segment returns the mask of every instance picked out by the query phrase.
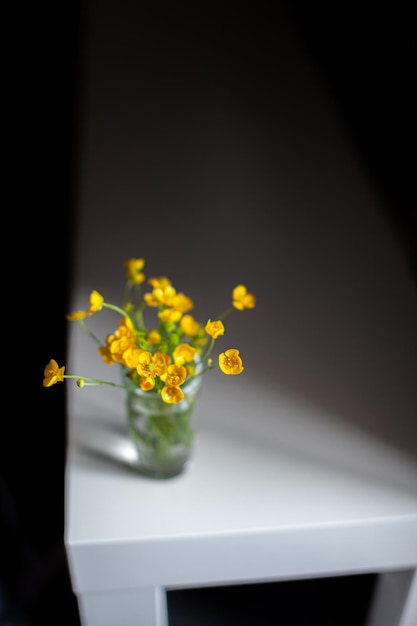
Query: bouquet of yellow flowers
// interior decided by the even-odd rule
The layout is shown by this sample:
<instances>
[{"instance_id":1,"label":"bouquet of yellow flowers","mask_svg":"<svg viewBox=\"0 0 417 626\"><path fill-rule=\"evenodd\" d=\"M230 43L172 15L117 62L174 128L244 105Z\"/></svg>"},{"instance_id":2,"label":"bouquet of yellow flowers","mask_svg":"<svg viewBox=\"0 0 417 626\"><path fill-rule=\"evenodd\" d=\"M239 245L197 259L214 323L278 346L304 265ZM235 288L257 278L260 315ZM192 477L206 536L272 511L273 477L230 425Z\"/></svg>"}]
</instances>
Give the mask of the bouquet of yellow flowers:
<instances>
[{"instance_id":1,"label":"bouquet of yellow flowers","mask_svg":"<svg viewBox=\"0 0 417 626\"><path fill-rule=\"evenodd\" d=\"M98 353L107 365L120 364L123 374L123 385L90 377L65 373L65 366L60 366L52 358L44 369L43 387L49 387L66 379L75 379L79 388L88 385L108 385L125 389L139 388L143 391L158 393L166 404L179 404L184 398L183 390L191 380L210 370L218 368L226 375L239 375L244 369L239 350L233 347L219 354L215 364L210 356L216 339L226 331L222 320L234 310L253 309L257 300L241 283L232 290L232 304L214 320L209 319L203 327L190 313L194 305L193 300L183 293L176 290L169 279L165 277L151 278L147 281L151 288L148 292L142 294L142 286L146 279L143 269L146 261L142 258L132 258L125 261L126 281L123 308L106 302L101 294L94 290L90 294L88 310L72 312L66 316L69 321L77 321L98 345ZM117 328L102 341L92 332L86 323L86 319L104 308L110 309L121 315ZM155 327L146 328L144 312L146 306L155 309L157 316Z\"/></svg>"}]
</instances>

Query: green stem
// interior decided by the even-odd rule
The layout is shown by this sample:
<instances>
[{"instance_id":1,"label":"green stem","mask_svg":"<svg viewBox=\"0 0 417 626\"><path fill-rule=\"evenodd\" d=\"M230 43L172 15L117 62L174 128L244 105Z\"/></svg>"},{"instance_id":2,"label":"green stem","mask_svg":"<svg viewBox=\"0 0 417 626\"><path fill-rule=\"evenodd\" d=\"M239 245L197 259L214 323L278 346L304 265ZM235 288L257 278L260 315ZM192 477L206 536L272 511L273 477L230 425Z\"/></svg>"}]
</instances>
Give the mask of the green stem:
<instances>
[{"instance_id":1,"label":"green stem","mask_svg":"<svg viewBox=\"0 0 417 626\"><path fill-rule=\"evenodd\" d=\"M216 369L220 366L217 365L210 365L212 366L207 366L204 368L199 372L190 376L189 380L195 379L196 378L211 370Z\"/></svg>"},{"instance_id":2,"label":"green stem","mask_svg":"<svg viewBox=\"0 0 417 626\"><path fill-rule=\"evenodd\" d=\"M85 332L96 342L100 345L102 344L102 343L99 338L95 335L87 325L84 320L85 319L80 319L79 322Z\"/></svg>"},{"instance_id":3,"label":"green stem","mask_svg":"<svg viewBox=\"0 0 417 626\"><path fill-rule=\"evenodd\" d=\"M216 340L212 337L208 348L206 352L202 358L203 363L204 362L208 359L210 354L212 351L215 341Z\"/></svg>"},{"instance_id":4,"label":"green stem","mask_svg":"<svg viewBox=\"0 0 417 626\"><path fill-rule=\"evenodd\" d=\"M216 319L221 320L222 320L226 317L233 311L234 311L234 307L232 306L231 306L227 309Z\"/></svg>"},{"instance_id":5,"label":"green stem","mask_svg":"<svg viewBox=\"0 0 417 626\"><path fill-rule=\"evenodd\" d=\"M137 328L143 329L146 330L143 315L144 302L137 307L135 314L135 316L137 324Z\"/></svg>"},{"instance_id":6,"label":"green stem","mask_svg":"<svg viewBox=\"0 0 417 626\"><path fill-rule=\"evenodd\" d=\"M62 378L69 379L75 379L84 381L88 385L94 386L97 385L105 385L122 389L127 390L131 389L135 389L135 387L117 384L109 381L105 381L98 379L88 377L73 375L64 374Z\"/></svg>"},{"instance_id":7,"label":"green stem","mask_svg":"<svg viewBox=\"0 0 417 626\"><path fill-rule=\"evenodd\" d=\"M129 283L128 281L125 285L124 289L123 300L125 302L129 301L129 294L130 292Z\"/></svg>"},{"instance_id":8,"label":"green stem","mask_svg":"<svg viewBox=\"0 0 417 626\"><path fill-rule=\"evenodd\" d=\"M134 323L133 320L129 314L123 309L116 305L111 304L109 303L103 302L103 307L106 308L110 309L121 314L123 318L124 317L128 317L131 322L134 327Z\"/></svg>"}]
</instances>

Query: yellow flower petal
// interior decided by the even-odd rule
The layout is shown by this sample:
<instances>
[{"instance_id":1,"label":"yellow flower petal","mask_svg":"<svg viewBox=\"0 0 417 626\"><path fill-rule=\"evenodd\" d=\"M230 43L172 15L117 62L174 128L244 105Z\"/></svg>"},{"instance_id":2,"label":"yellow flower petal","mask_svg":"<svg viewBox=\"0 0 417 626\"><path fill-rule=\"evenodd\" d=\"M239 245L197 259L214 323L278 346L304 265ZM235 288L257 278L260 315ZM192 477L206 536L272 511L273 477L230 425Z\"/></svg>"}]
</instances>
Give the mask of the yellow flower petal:
<instances>
[{"instance_id":1,"label":"yellow flower petal","mask_svg":"<svg viewBox=\"0 0 417 626\"><path fill-rule=\"evenodd\" d=\"M197 335L199 328L199 323L190 315L185 315L181 318L180 325L183 332L190 337L193 337Z\"/></svg>"},{"instance_id":2,"label":"yellow flower petal","mask_svg":"<svg viewBox=\"0 0 417 626\"><path fill-rule=\"evenodd\" d=\"M161 379L169 386L179 386L183 384L185 380L187 375L187 371L185 367L181 365L172 364L167 367L165 372L160 375Z\"/></svg>"},{"instance_id":3,"label":"yellow flower petal","mask_svg":"<svg viewBox=\"0 0 417 626\"><path fill-rule=\"evenodd\" d=\"M79 310L66 315L66 319L70 321L78 321L88 316L88 312L87 312Z\"/></svg>"},{"instance_id":4,"label":"yellow flower petal","mask_svg":"<svg viewBox=\"0 0 417 626\"><path fill-rule=\"evenodd\" d=\"M256 299L254 295L250 293L248 293L246 287L243 285L237 285L233 290L233 295L232 293L233 300L232 302L234 307L239 310L243 310L247 308L254 308L256 304Z\"/></svg>"},{"instance_id":5,"label":"yellow flower petal","mask_svg":"<svg viewBox=\"0 0 417 626\"><path fill-rule=\"evenodd\" d=\"M165 386L161 392L161 396L164 402L171 404L175 404L180 402L184 398L184 394L180 387L172 386Z\"/></svg>"},{"instance_id":6,"label":"yellow flower petal","mask_svg":"<svg viewBox=\"0 0 417 626\"><path fill-rule=\"evenodd\" d=\"M215 339L220 336L224 334L225 330L223 323L219 320L217 321L213 321L213 322L209 319L205 327L205 332L210 336Z\"/></svg>"},{"instance_id":7,"label":"yellow flower petal","mask_svg":"<svg viewBox=\"0 0 417 626\"><path fill-rule=\"evenodd\" d=\"M124 262L124 266L126 270L127 279L131 281L135 284L141 284L145 279L145 275L140 271L144 268L145 260L142 258L133 258Z\"/></svg>"},{"instance_id":8,"label":"yellow flower petal","mask_svg":"<svg viewBox=\"0 0 417 626\"><path fill-rule=\"evenodd\" d=\"M65 366L59 367L58 363L55 360L51 359L44 369L44 374L43 387L49 387L58 382L62 382L64 379Z\"/></svg>"},{"instance_id":9,"label":"yellow flower petal","mask_svg":"<svg viewBox=\"0 0 417 626\"><path fill-rule=\"evenodd\" d=\"M154 388L155 384L155 379L151 377L144 377L144 376L140 378L139 387L144 391L150 391Z\"/></svg>"},{"instance_id":10,"label":"yellow flower petal","mask_svg":"<svg viewBox=\"0 0 417 626\"><path fill-rule=\"evenodd\" d=\"M175 348L173 352L173 356L175 364L180 365L191 362L195 359L196 353L196 349L186 343L182 343Z\"/></svg>"},{"instance_id":11,"label":"yellow flower petal","mask_svg":"<svg viewBox=\"0 0 417 626\"><path fill-rule=\"evenodd\" d=\"M90 302L89 313L90 315L101 310L104 300L103 296L97 291L93 290L90 295Z\"/></svg>"},{"instance_id":12,"label":"yellow flower petal","mask_svg":"<svg viewBox=\"0 0 417 626\"><path fill-rule=\"evenodd\" d=\"M239 351L235 349L229 349L220 354L218 358L218 363L220 368L222 372L228 375L236 375L241 373L244 369L242 362L242 360L239 355Z\"/></svg>"}]
</instances>

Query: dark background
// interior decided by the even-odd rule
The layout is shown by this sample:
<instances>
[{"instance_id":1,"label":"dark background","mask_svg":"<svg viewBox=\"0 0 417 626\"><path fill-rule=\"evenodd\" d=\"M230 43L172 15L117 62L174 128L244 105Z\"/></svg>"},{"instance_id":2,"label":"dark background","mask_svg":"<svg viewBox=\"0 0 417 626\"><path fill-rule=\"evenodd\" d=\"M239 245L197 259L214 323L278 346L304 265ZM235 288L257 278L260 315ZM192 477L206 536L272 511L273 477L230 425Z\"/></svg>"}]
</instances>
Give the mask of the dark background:
<instances>
[{"instance_id":1,"label":"dark background","mask_svg":"<svg viewBox=\"0 0 417 626\"><path fill-rule=\"evenodd\" d=\"M416 39L410 4L405 2L379 4L372 2L335 3L305 3L296 1L286 3L310 56L314 60L355 147L364 169L373 181L381 197L381 206L391 224L393 232L401 241L410 269L417 280L417 199L415 183L415 150L417 135L417 74Z\"/></svg>"},{"instance_id":2,"label":"dark background","mask_svg":"<svg viewBox=\"0 0 417 626\"><path fill-rule=\"evenodd\" d=\"M6 59L6 74L11 77L3 97L8 110L3 119L9 140L5 153L7 164L5 182L11 186L4 198L3 278L5 282L3 328L7 346L3 384L6 391L1 420L0 529L0 625L8 626L78 625L79 621L75 599L71 591L63 541L64 521L64 478L66 439L65 385L42 389L42 370L51 357L65 363L68 307L71 284L71 255L77 215L77 160L80 143L79 120L85 82L85 60L88 54L89 3L65 2L19 6L16 15L6 20L11 36ZM315 64L352 140L359 159L381 197L382 208L403 251L407 268L417 281L415 154L416 136L416 43L410 3L381 4L363 3L287 2L287 9L314 66ZM256 57L259 42L268 36L273 51L273 9L251 2L247 7L213 9L198 24L207 24L207 42L218 24L218 54L233 54L234 39L247 40L249 54ZM192 30L195 20L185 10L178 25L169 14L171 34L184 28L184 19ZM164 11L160 12L161 27L167 27ZM267 71L260 77L267 89ZM273 58L268 58L268 72L273 65ZM161 54L170 54L169 45Z\"/></svg>"}]
</instances>

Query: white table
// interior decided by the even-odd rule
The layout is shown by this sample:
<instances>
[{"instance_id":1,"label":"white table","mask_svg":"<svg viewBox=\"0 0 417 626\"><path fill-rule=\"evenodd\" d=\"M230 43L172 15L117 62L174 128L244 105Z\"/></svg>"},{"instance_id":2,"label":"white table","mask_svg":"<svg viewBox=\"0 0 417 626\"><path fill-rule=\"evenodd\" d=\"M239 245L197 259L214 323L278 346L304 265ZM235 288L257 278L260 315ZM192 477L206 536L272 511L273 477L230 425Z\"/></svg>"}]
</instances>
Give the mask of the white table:
<instances>
[{"instance_id":1,"label":"white table","mask_svg":"<svg viewBox=\"0 0 417 626\"><path fill-rule=\"evenodd\" d=\"M127 626L141 624L160 626L168 624L164 590L170 589L380 572L380 581L369 626L414 626L417 618L417 522L416 467L411 460L340 423L333 427L311 411L303 416L303 407L270 391L259 389L257 394L246 394L242 383L237 400L227 393L227 381L210 379L200 407L200 435L194 459L183 475L163 482L145 478L135 472L135 455L125 436L119 391L99 389L88 396L79 390L71 392L84 411L71 420L71 440L67 468L67 514L66 541L74 590L78 596L83 626L110 626L117 622ZM304 445L297 446L296 435L302 428ZM231 413L235 404L245 411Z\"/></svg>"}]
</instances>

